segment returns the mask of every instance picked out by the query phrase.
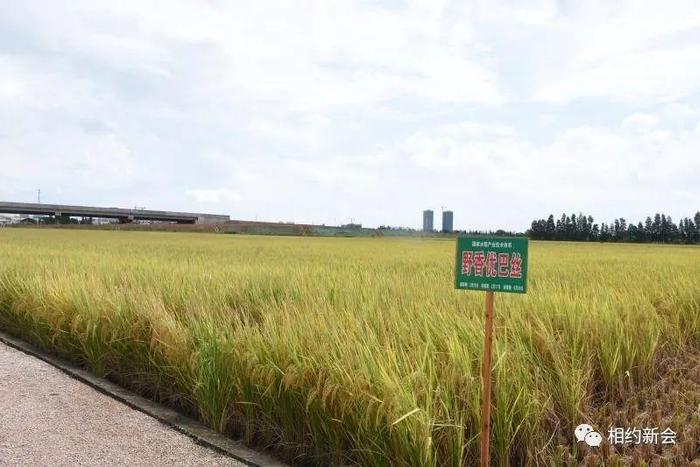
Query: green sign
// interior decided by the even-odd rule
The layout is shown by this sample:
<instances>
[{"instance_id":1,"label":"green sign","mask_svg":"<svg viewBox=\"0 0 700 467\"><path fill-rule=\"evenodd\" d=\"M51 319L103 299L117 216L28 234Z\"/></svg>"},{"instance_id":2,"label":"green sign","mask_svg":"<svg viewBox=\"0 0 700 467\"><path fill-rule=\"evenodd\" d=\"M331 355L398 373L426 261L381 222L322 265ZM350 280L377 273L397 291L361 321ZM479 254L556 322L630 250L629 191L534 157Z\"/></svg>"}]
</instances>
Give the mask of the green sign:
<instances>
[{"instance_id":1,"label":"green sign","mask_svg":"<svg viewBox=\"0 0 700 467\"><path fill-rule=\"evenodd\" d=\"M513 237L467 236L457 238L455 288L464 289L497 292L526 293L527 287L527 274L528 242L527 238Z\"/></svg>"}]
</instances>

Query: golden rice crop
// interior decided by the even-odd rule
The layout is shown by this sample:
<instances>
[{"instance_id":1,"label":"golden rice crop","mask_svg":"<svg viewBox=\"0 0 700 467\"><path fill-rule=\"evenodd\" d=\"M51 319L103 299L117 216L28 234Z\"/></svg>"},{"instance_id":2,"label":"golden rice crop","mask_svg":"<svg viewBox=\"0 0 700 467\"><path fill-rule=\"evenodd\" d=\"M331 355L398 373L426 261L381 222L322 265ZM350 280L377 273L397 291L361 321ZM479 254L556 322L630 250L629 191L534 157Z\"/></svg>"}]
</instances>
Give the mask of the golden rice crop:
<instances>
[{"instance_id":1,"label":"golden rice crop","mask_svg":"<svg viewBox=\"0 0 700 467\"><path fill-rule=\"evenodd\" d=\"M0 229L0 327L201 419L208 425L262 446L275 446L285 457L318 464L356 464L370 466L453 466L473 464L478 457L481 386L480 369L483 341L483 293L453 290L454 240L422 239L283 238L206 234ZM700 248L651 245L548 243L531 242L527 295L497 294L494 354L493 456L500 465L553 462L558 435L571 433L575 425L589 419L596 405L620 396L629 386L646 387L658 376L655 363L658 354L675 355L700 345Z\"/></svg>"}]
</instances>

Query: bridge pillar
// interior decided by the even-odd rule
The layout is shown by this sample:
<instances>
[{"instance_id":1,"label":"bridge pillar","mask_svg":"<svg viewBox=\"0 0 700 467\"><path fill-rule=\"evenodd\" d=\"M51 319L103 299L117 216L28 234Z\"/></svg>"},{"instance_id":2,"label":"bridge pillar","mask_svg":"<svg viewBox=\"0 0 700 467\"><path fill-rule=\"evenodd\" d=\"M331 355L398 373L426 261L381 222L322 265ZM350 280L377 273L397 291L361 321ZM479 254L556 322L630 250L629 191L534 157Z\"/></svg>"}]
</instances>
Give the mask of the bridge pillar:
<instances>
[{"instance_id":1,"label":"bridge pillar","mask_svg":"<svg viewBox=\"0 0 700 467\"><path fill-rule=\"evenodd\" d=\"M54 212L54 222L57 224L68 224L70 220L70 216L59 211L55 211L57 212Z\"/></svg>"},{"instance_id":2,"label":"bridge pillar","mask_svg":"<svg viewBox=\"0 0 700 467\"><path fill-rule=\"evenodd\" d=\"M54 211L54 223L57 224L61 223L62 214L60 211L56 211L55 213Z\"/></svg>"}]
</instances>

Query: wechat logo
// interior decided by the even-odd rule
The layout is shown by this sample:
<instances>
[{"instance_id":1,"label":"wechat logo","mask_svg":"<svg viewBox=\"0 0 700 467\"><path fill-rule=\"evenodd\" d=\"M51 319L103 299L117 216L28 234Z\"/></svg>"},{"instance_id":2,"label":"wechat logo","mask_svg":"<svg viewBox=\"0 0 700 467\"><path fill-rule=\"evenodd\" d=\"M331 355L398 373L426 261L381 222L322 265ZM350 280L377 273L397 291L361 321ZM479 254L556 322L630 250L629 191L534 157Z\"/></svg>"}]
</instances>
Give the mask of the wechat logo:
<instances>
[{"instance_id":1,"label":"wechat logo","mask_svg":"<svg viewBox=\"0 0 700 467\"><path fill-rule=\"evenodd\" d=\"M582 424L575 428L575 436L578 442L585 442L588 446L593 447L597 447L601 444L603 439L601 435L597 432L593 430L592 426L586 424Z\"/></svg>"}]
</instances>

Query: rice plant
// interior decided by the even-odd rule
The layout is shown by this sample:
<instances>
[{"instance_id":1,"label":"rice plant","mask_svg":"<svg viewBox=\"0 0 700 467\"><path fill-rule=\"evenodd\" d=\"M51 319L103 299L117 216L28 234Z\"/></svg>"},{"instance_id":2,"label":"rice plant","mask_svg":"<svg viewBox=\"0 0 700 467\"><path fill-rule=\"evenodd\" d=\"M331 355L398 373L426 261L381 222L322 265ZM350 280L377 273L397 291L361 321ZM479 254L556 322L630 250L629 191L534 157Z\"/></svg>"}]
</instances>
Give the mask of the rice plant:
<instances>
[{"instance_id":1,"label":"rice plant","mask_svg":"<svg viewBox=\"0 0 700 467\"><path fill-rule=\"evenodd\" d=\"M196 417L213 428L259 446L272 447L287 460L314 465L413 466L470 466L478 460L481 388L480 369L483 341L483 293L453 290L454 240L264 237L208 234L0 229L0 328ZM659 376L658 360L700 348L700 251L699 247L531 242L527 295L498 294L496 298L492 448L495 465L557 464L563 450L575 457L577 448L569 440L575 424L591 419L599 408L622 398L632 390L650 387Z\"/></svg>"}]
</instances>

